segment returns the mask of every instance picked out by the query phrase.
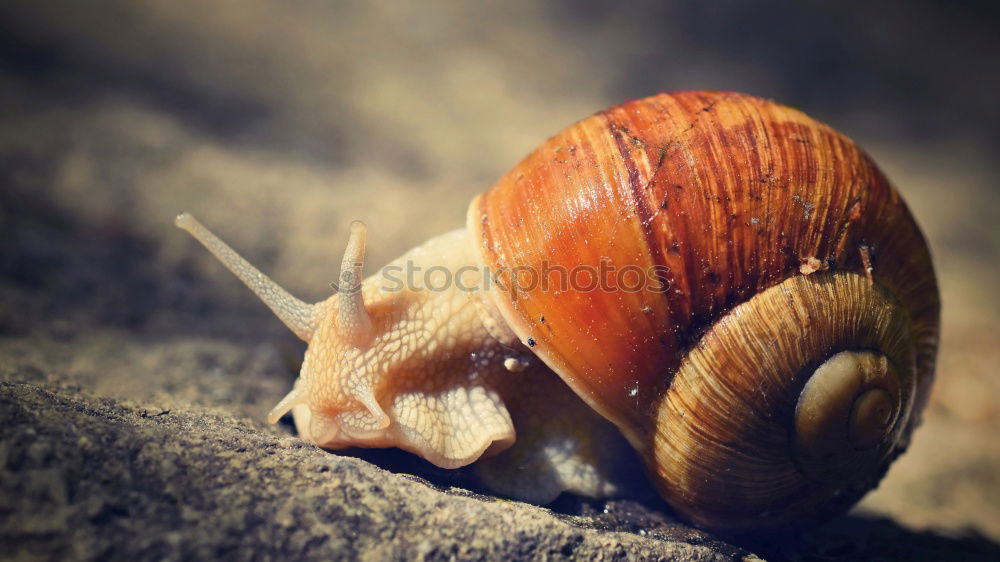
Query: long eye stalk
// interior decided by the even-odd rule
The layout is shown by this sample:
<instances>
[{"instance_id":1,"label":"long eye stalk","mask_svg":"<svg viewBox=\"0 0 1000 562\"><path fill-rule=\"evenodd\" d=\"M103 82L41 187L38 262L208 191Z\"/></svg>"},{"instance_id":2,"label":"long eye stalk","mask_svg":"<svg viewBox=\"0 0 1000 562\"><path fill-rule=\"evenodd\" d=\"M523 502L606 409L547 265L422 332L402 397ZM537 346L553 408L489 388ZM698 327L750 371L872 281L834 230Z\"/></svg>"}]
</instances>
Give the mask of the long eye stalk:
<instances>
[{"instance_id":1,"label":"long eye stalk","mask_svg":"<svg viewBox=\"0 0 1000 562\"><path fill-rule=\"evenodd\" d=\"M292 295L256 268L202 224L192 215L186 212L176 216L175 225L189 233L204 246L224 265L261 299L278 317L290 329L300 338L308 343L315 332L316 306L302 301Z\"/></svg>"}]
</instances>

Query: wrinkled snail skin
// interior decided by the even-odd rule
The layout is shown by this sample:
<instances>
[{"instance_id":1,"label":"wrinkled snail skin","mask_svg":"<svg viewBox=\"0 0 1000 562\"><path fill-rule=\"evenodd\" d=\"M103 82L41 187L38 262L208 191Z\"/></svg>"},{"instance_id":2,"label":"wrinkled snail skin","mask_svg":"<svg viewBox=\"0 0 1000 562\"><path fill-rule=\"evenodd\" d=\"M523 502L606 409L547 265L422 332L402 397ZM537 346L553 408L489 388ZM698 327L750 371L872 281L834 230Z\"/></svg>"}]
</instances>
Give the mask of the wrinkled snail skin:
<instances>
[{"instance_id":1,"label":"wrinkled snail skin","mask_svg":"<svg viewBox=\"0 0 1000 562\"><path fill-rule=\"evenodd\" d=\"M739 94L697 92L650 97L611 108L578 122L545 142L470 204L466 228L435 238L400 258L457 271L469 265L495 272L503 290L388 293L378 275L363 281L360 293L338 295L312 306L293 299L210 235L179 219L310 345L298 384L270 417L292 410L303 437L324 446L399 446L446 467L476 461L487 484L509 495L544 503L565 489L596 496L621 492L614 461L622 456L611 423L628 441L658 491L681 516L699 526L727 531L772 530L812 524L846 510L879 481L891 461L906 448L932 383L941 308L927 243L899 195L867 155L843 135L801 113L770 101ZM514 273L583 271L655 271L653 288L623 289L613 273L593 286L585 275L560 286L559 272L546 284L520 285ZM364 244L354 227L344 270L359 279Z\"/></svg>"}]
</instances>

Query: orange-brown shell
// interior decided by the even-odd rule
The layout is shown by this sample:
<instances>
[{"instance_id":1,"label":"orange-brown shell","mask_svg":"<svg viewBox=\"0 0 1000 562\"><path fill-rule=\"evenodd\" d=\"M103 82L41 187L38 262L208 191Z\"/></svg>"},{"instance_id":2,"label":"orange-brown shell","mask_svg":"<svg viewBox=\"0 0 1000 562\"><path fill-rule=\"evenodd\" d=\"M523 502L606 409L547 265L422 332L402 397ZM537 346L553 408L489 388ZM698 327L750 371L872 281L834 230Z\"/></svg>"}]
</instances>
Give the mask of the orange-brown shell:
<instances>
[{"instance_id":1,"label":"orange-brown shell","mask_svg":"<svg viewBox=\"0 0 1000 562\"><path fill-rule=\"evenodd\" d=\"M611 108L574 124L545 142L471 204L468 223L481 259L497 275L503 289L494 298L514 332L596 410L617 424L640 452L650 448L656 429L654 411L687 353L716 321L741 303L791 277L818 269L870 275L906 308L915 352L916 380L915 412L924 404L933 374L939 311L937 287L925 241L900 196L867 155L843 135L797 111L767 100L738 94L695 92L651 97ZM653 273L661 290L589 290L587 265L614 289L615 273L629 266ZM577 284L559 287L565 270Z\"/></svg>"}]
</instances>

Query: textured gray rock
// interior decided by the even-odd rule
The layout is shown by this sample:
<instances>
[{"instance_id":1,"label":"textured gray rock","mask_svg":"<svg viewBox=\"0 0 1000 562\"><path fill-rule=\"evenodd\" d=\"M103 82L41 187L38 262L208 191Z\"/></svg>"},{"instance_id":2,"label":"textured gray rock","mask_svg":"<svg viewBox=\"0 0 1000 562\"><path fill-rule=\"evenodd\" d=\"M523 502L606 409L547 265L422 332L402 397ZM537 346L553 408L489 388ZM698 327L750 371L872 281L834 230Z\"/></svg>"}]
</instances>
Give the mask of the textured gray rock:
<instances>
[{"instance_id":1,"label":"textured gray rock","mask_svg":"<svg viewBox=\"0 0 1000 562\"><path fill-rule=\"evenodd\" d=\"M0 463L7 467L0 477L0 539L16 558L91 559L333 558L390 559L522 559L526 558L600 560L636 559L727 560L742 558L749 553L682 528L645 535L596 529L594 518L556 515L545 509L521 503L479 496L459 489L439 490L419 478L391 473L358 459L330 454L298 440L261 431L255 422L217 411L189 407L169 410L82 396L69 387L48 389L28 383L0 382Z\"/></svg>"}]
</instances>

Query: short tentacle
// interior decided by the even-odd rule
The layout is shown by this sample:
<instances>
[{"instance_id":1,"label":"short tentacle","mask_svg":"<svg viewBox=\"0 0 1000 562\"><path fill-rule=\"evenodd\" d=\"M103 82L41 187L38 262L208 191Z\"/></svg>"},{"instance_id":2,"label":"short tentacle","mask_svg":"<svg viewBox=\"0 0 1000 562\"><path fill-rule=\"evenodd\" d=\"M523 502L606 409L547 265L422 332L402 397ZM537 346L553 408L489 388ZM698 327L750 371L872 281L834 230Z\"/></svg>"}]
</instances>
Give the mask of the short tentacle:
<instances>
[{"instance_id":1,"label":"short tentacle","mask_svg":"<svg viewBox=\"0 0 1000 562\"><path fill-rule=\"evenodd\" d=\"M274 406L267 416L268 423L273 424L277 423L281 417L293 409L297 405L304 403L305 396L298 384L275 406Z\"/></svg>"},{"instance_id":2,"label":"short tentacle","mask_svg":"<svg viewBox=\"0 0 1000 562\"><path fill-rule=\"evenodd\" d=\"M353 221L350 226L350 235L341 266L339 292L340 296L339 329L342 336L356 346L362 345L371 339L373 332L371 319L365 307L362 292L362 278L365 253L366 233L366 226L360 221Z\"/></svg>"}]
</instances>

